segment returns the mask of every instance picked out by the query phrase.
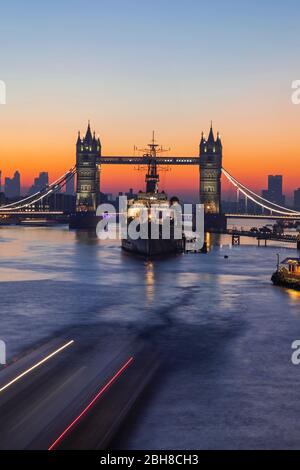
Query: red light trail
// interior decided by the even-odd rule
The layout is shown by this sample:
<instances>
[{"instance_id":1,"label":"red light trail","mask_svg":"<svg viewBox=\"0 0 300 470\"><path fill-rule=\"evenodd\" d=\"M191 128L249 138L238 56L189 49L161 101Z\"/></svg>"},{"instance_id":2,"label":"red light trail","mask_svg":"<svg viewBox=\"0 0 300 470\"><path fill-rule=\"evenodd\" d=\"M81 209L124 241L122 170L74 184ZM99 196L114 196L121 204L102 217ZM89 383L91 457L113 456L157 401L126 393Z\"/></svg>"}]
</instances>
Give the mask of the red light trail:
<instances>
[{"instance_id":1,"label":"red light trail","mask_svg":"<svg viewBox=\"0 0 300 470\"><path fill-rule=\"evenodd\" d=\"M133 361L133 357L130 357L127 361L114 375L100 390L87 406L84 409L70 424L60 435L53 443L47 450L53 450L62 440L66 435L75 425L89 410L95 403L116 380L129 366Z\"/></svg>"}]
</instances>

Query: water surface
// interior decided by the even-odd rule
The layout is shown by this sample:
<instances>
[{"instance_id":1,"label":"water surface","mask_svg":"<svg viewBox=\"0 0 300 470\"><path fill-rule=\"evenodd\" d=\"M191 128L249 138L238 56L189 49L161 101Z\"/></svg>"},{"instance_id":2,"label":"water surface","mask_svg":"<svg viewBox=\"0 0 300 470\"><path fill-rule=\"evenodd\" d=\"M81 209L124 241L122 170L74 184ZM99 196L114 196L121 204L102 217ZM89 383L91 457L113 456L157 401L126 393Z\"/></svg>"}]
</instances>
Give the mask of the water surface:
<instances>
[{"instance_id":1,"label":"water surface","mask_svg":"<svg viewBox=\"0 0 300 470\"><path fill-rule=\"evenodd\" d=\"M255 240L245 239L240 247L230 247L231 238L226 236L211 238L211 251L206 255L185 255L149 262L122 253L118 241L100 241L86 232L73 232L64 227L39 228L23 227L0 227L0 339L6 340L9 359L58 331L80 325L84 327L93 324L100 329L113 324L115 335L124 330L141 334L161 350L164 359L163 366L133 415L114 443L115 447L151 449L168 448L235 448L300 448L300 409L299 404L300 368L291 364L291 343L300 337L300 294L272 286L270 277L275 268L277 252L283 258L290 255L297 256L297 251L288 245L257 247Z\"/></svg>"}]
</instances>

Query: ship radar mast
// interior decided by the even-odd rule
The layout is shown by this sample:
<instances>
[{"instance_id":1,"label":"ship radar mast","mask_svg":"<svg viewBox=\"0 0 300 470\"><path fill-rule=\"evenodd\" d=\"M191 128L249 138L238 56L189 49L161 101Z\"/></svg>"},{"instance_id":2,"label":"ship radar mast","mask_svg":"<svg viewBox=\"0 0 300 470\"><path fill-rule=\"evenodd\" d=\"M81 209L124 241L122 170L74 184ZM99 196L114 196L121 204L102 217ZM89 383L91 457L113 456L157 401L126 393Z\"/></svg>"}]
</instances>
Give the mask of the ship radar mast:
<instances>
[{"instance_id":1,"label":"ship radar mast","mask_svg":"<svg viewBox=\"0 0 300 470\"><path fill-rule=\"evenodd\" d=\"M148 159L147 172L145 179L146 185L146 193L157 193L158 191L159 176L158 172L158 168L157 155L160 153L169 151L171 149L164 149L157 144L155 140L155 133L153 130L152 137L152 142L149 144L147 149L142 151L147 152L142 156Z\"/></svg>"}]
</instances>

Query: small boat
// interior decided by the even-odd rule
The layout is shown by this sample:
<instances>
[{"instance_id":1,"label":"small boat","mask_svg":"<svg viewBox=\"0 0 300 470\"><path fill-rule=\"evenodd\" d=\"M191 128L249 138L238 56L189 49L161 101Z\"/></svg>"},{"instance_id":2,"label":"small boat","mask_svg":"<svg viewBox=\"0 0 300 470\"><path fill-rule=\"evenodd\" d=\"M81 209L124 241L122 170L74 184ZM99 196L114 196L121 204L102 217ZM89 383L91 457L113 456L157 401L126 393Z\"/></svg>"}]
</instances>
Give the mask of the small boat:
<instances>
[{"instance_id":1,"label":"small boat","mask_svg":"<svg viewBox=\"0 0 300 470\"><path fill-rule=\"evenodd\" d=\"M290 257L283 260L280 264L278 260L277 268L276 272L274 272L271 278L273 284L297 290L300 290L300 258L294 258Z\"/></svg>"}]
</instances>

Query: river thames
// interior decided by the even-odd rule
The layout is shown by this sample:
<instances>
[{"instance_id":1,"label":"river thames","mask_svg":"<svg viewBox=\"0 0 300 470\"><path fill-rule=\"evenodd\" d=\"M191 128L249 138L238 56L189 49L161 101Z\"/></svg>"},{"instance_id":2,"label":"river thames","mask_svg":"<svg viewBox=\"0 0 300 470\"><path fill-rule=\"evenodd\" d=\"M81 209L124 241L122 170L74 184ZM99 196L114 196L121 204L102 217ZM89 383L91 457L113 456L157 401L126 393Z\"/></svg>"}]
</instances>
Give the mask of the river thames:
<instances>
[{"instance_id":1,"label":"river thames","mask_svg":"<svg viewBox=\"0 0 300 470\"><path fill-rule=\"evenodd\" d=\"M299 404L300 368L291 364L292 342L300 337L300 293L274 287L269 279L276 266L276 257L299 256L296 249L286 244L258 248L254 239L243 239L241 246L230 247L231 238L227 236L210 237L210 250L208 254L187 254L150 262L123 253L118 241L99 241L94 234L69 231L67 227L16 227L0 227L0 269L1 317L0 338L6 342L8 361L12 360L46 339L74 327L99 329L99 335L107 334L107 341L128 334L140 335L161 352L162 364L154 379L113 442L115 449L244 449L300 448L300 408Z\"/></svg>"}]
</instances>

